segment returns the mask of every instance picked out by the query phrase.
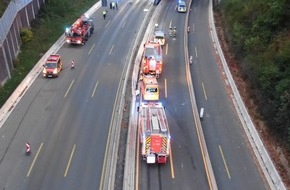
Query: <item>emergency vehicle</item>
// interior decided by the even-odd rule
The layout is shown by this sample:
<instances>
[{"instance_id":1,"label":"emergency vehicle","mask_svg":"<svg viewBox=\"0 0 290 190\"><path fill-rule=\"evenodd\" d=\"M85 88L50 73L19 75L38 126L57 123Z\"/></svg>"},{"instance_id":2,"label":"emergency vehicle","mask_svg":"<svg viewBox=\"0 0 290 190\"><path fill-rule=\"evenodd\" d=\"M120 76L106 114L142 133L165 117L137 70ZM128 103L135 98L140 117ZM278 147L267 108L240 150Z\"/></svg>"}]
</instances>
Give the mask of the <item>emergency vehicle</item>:
<instances>
[{"instance_id":1,"label":"emergency vehicle","mask_svg":"<svg viewBox=\"0 0 290 190\"><path fill-rule=\"evenodd\" d=\"M165 44L165 33L162 31L155 31L154 34L154 41L158 43L163 47Z\"/></svg>"},{"instance_id":2,"label":"emergency vehicle","mask_svg":"<svg viewBox=\"0 0 290 190\"><path fill-rule=\"evenodd\" d=\"M66 27L65 34L66 38L66 42L70 44L79 44L84 45L88 39L93 33L94 31L94 27L93 20L83 15L75 21L71 27L67 28Z\"/></svg>"},{"instance_id":3,"label":"emergency vehicle","mask_svg":"<svg viewBox=\"0 0 290 190\"><path fill-rule=\"evenodd\" d=\"M151 41L144 44L144 53L142 61L142 66L143 74L148 75L146 74L156 75L157 79L159 76L162 72L162 67L163 61L162 54L162 50L161 45L157 42Z\"/></svg>"},{"instance_id":4,"label":"emergency vehicle","mask_svg":"<svg viewBox=\"0 0 290 190\"><path fill-rule=\"evenodd\" d=\"M177 8L178 12L183 13L185 13L187 9L186 6L186 2L183 0L179 0L177 6Z\"/></svg>"},{"instance_id":5,"label":"emergency vehicle","mask_svg":"<svg viewBox=\"0 0 290 190\"><path fill-rule=\"evenodd\" d=\"M166 117L164 108L161 103L141 103L139 109L139 118L138 125L140 130L142 147L141 150L143 159L146 160L146 164L152 164L156 163L161 164L166 164L167 160L170 153L170 134L168 124Z\"/></svg>"},{"instance_id":6,"label":"emergency vehicle","mask_svg":"<svg viewBox=\"0 0 290 190\"><path fill-rule=\"evenodd\" d=\"M141 88L142 92L143 100L150 101L160 100L159 99L159 89L157 80L155 76L150 75L146 75L140 79L142 82Z\"/></svg>"},{"instance_id":7,"label":"emergency vehicle","mask_svg":"<svg viewBox=\"0 0 290 190\"><path fill-rule=\"evenodd\" d=\"M63 63L59 54L53 54L55 55L50 55L43 66L43 70L42 72L44 77L58 77L63 68Z\"/></svg>"}]
</instances>

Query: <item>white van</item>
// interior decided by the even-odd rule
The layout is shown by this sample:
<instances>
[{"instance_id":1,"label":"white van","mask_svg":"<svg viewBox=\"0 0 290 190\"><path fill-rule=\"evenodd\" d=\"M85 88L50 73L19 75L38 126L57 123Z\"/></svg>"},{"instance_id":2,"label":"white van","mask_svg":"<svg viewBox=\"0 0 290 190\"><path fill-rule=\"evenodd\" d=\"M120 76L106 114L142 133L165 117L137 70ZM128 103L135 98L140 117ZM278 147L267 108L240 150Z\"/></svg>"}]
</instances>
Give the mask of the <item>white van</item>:
<instances>
[{"instance_id":1,"label":"white van","mask_svg":"<svg viewBox=\"0 0 290 190\"><path fill-rule=\"evenodd\" d=\"M178 7L177 8L178 12L180 12L185 13L186 11L186 2L182 0L179 0L178 3Z\"/></svg>"}]
</instances>

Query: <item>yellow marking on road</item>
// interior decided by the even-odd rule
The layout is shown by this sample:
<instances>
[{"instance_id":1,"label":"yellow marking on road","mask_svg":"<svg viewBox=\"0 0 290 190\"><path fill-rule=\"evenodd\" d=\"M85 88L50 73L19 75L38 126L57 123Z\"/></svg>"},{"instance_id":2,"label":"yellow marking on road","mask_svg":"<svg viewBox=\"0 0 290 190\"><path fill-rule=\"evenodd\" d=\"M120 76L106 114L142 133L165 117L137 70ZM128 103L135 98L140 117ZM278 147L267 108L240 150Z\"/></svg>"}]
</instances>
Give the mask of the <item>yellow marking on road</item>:
<instances>
[{"instance_id":1,"label":"yellow marking on road","mask_svg":"<svg viewBox=\"0 0 290 190\"><path fill-rule=\"evenodd\" d=\"M95 44L93 44L88 54L89 55L95 46Z\"/></svg>"},{"instance_id":2,"label":"yellow marking on road","mask_svg":"<svg viewBox=\"0 0 290 190\"><path fill-rule=\"evenodd\" d=\"M196 58L198 58L197 48L195 46L195 50Z\"/></svg>"},{"instance_id":3,"label":"yellow marking on road","mask_svg":"<svg viewBox=\"0 0 290 190\"><path fill-rule=\"evenodd\" d=\"M140 144L142 144L138 142L140 142L140 138L139 131L140 133L139 129L140 130L138 126L137 133L137 146L136 155L137 153L136 158L136 168L135 183L135 189L138 190L139 188L138 183L139 185L139 173L140 157Z\"/></svg>"},{"instance_id":4,"label":"yellow marking on road","mask_svg":"<svg viewBox=\"0 0 290 190\"><path fill-rule=\"evenodd\" d=\"M193 104L192 106L193 114L195 126L197 133L198 140L202 156L204 166L207 177L209 184L209 189L212 190L213 190L213 189L212 185L210 181L211 181L211 176L210 176L206 160L205 159L206 156L202 145L200 133L199 129L197 125L197 118L196 114L198 113L194 112ZM193 94L189 93L191 97L191 99L193 99L192 95Z\"/></svg>"},{"instance_id":5,"label":"yellow marking on road","mask_svg":"<svg viewBox=\"0 0 290 190\"><path fill-rule=\"evenodd\" d=\"M126 21L125 21L122 26L122 28L124 28L126 23Z\"/></svg>"},{"instance_id":6,"label":"yellow marking on road","mask_svg":"<svg viewBox=\"0 0 290 190\"><path fill-rule=\"evenodd\" d=\"M70 90L74 82L74 80L72 80L72 81L66 92L64 96L65 99Z\"/></svg>"},{"instance_id":7,"label":"yellow marking on road","mask_svg":"<svg viewBox=\"0 0 290 190\"><path fill-rule=\"evenodd\" d=\"M73 155L74 155L75 147L76 149L76 144L74 144L70 157L68 161L68 162L64 175L64 177L66 177L71 163Z\"/></svg>"},{"instance_id":8,"label":"yellow marking on road","mask_svg":"<svg viewBox=\"0 0 290 190\"><path fill-rule=\"evenodd\" d=\"M105 26L106 29L108 25L109 25L110 21L108 21L108 22Z\"/></svg>"},{"instance_id":9,"label":"yellow marking on road","mask_svg":"<svg viewBox=\"0 0 290 190\"><path fill-rule=\"evenodd\" d=\"M98 81L97 81L93 90L93 92L91 96L92 97L94 97L96 89L98 85Z\"/></svg>"},{"instance_id":10,"label":"yellow marking on road","mask_svg":"<svg viewBox=\"0 0 290 190\"><path fill-rule=\"evenodd\" d=\"M207 96L205 88L204 83L202 83L203 92L206 100L207 100Z\"/></svg>"},{"instance_id":11,"label":"yellow marking on road","mask_svg":"<svg viewBox=\"0 0 290 190\"><path fill-rule=\"evenodd\" d=\"M27 176L28 178L33 168L35 163L42 148L43 144L42 142L38 149L36 156L35 156L31 165L27 174Z\"/></svg>"},{"instance_id":12,"label":"yellow marking on road","mask_svg":"<svg viewBox=\"0 0 290 190\"><path fill-rule=\"evenodd\" d=\"M110 50L109 55L110 53L111 55L114 48L114 44L113 44Z\"/></svg>"},{"instance_id":13,"label":"yellow marking on road","mask_svg":"<svg viewBox=\"0 0 290 190\"><path fill-rule=\"evenodd\" d=\"M222 149L220 145L219 144L219 149L223 160L226 171L229 178L230 180L231 178L231 176L226 162Z\"/></svg>"},{"instance_id":14,"label":"yellow marking on road","mask_svg":"<svg viewBox=\"0 0 290 190\"><path fill-rule=\"evenodd\" d=\"M172 155L171 151L172 149L171 148L171 144L170 147L170 161L171 175L173 180L175 177L174 168Z\"/></svg>"},{"instance_id":15,"label":"yellow marking on road","mask_svg":"<svg viewBox=\"0 0 290 190\"><path fill-rule=\"evenodd\" d=\"M165 98L167 98L167 79L165 79Z\"/></svg>"},{"instance_id":16,"label":"yellow marking on road","mask_svg":"<svg viewBox=\"0 0 290 190\"><path fill-rule=\"evenodd\" d=\"M166 43L166 52L165 50L167 56L168 52L168 43Z\"/></svg>"}]
</instances>

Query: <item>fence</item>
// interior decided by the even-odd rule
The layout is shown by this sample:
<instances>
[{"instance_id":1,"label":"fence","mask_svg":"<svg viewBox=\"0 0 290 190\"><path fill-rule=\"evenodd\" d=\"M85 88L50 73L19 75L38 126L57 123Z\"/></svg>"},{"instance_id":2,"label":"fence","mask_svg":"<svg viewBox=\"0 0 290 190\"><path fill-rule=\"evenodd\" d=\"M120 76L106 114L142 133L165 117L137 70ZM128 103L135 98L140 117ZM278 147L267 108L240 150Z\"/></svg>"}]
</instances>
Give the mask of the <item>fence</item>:
<instances>
[{"instance_id":1,"label":"fence","mask_svg":"<svg viewBox=\"0 0 290 190\"><path fill-rule=\"evenodd\" d=\"M45 0L12 0L5 11L0 20L0 79L0 85L3 86L7 80L11 78L11 71L14 67L13 63L17 56L19 52L21 43L20 36L20 29L24 27L29 27L31 20L35 19L35 17L39 10L42 5L45 4Z\"/></svg>"}]
</instances>

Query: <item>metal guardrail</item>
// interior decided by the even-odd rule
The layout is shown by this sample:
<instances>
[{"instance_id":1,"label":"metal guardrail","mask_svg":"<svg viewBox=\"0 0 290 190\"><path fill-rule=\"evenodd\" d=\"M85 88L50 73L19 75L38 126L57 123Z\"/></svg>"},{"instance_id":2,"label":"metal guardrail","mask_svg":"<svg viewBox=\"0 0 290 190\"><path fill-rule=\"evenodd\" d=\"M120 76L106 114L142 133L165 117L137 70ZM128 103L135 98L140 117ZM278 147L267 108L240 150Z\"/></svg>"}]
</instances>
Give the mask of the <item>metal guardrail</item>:
<instances>
[{"instance_id":1,"label":"metal guardrail","mask_svg":"<svg viewBox=\"0 0 290 190\"><path fill-rule=\"evenodd\" d=\"M8 33L11 27L16 16L20 10L28 4L32 2L34 0L12 0L9 4L4 13L0 19L0 45L2 44Z\"/></svg>"},{"instance_id":2,"label":"metal guardrail","mask_svg":"<svg viewBox=\"0 0 290 190\"><path fill-rule=\"evenodd\" d=\"M209 19L212 41L217 52L220 58L230 86L233 92L232 99L241 122L253 149L256 157L259 163L269 185L271 189L286 190L286 188L270 157L261 140L251 119L237 88L234 81L228 66L222 50L219 42L215 26L213 14L213 4L212 0L210 0L209 15Z\"/></svg>"}]
</instances>

